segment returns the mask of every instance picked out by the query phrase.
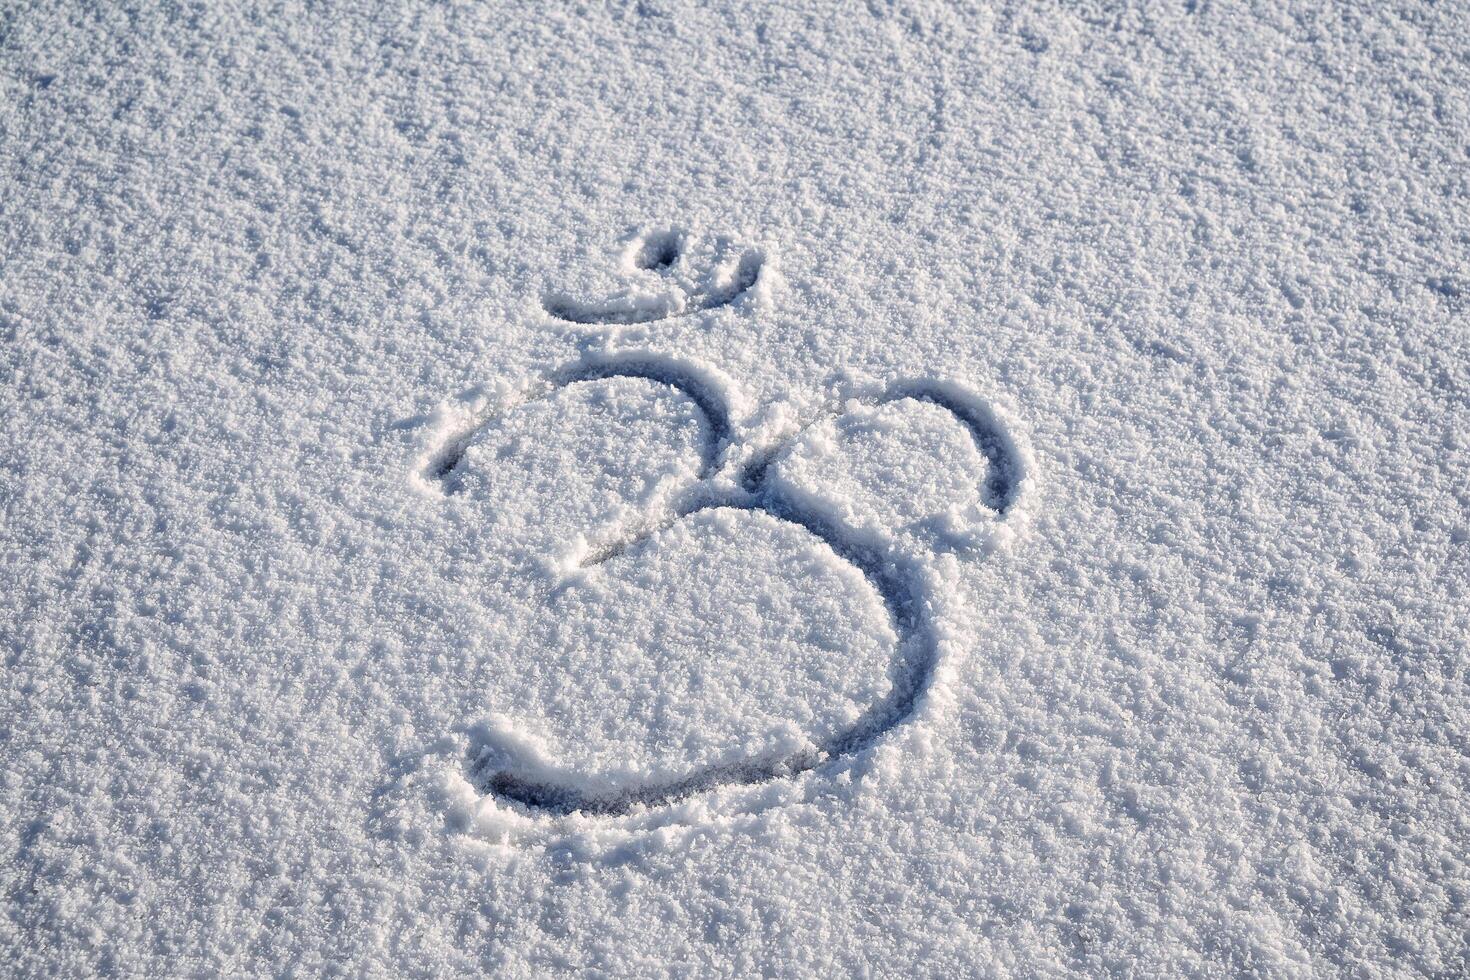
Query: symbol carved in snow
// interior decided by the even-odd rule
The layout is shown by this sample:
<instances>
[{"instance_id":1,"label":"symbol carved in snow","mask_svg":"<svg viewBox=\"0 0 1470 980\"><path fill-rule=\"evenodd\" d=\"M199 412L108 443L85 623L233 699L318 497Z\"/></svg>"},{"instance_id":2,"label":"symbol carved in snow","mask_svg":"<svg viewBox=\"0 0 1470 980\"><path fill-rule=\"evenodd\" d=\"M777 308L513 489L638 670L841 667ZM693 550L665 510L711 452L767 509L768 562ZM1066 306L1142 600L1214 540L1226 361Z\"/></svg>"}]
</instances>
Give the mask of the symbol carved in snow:
<instances>
[{"instance_id":1,"label":"symbol carved in snow","mask_svg":"<svg viewBox=\"0 0 1470 980\"><path fill-rule=\"evenodd\" d=\"M747 785L802 773L866 749L909 718L933 677L940 647L933 620L936 600L924 575L929 555L849 526L840 514L779 478L780 463L805 432L844 415L908 401L935 406L961 423L983 460L986 471L973 521L1005 524L1030 483L1026 458L1001 420L986 403L956 384L930 379L909 380L863 390L847 390L827 414L786 431L784 438L763 442L731 417L729 390L717 373L659 355L624 353L589 359L552 373L520 403L524 406L578 388L635 379L670 389L692 401L703 421L701 459L682 489L661 512L647 514L589 546L569 574L582 575L683 520L712 511L761 512L810 536L811 547L825 546L840 559L859 570L881 600L897 639L892 687L853 722L821 738L814 747L777 758L754 758L708 767L677 778L612 789L582 780L549 776L545 765L521 768L485 736L471 747L470 777L484 791L540 812L615 815L663 805L722 786ZM481 432L504 416L503 411L448 438L427 459L421 475L448 496L462 492L467 450Z\"/></svg>"},{"instance_id":2,"label":"symbol carved in snow","mask_svg":"<svg viewBox=\"0 0 1470 980\"><path fill-rule=\"evenodd\" d=\"M689 268L685 234L674 229L641 235L625 248L621 264L626 275L643 278L642 288L631 287L603 300L585 301L561 292L550 292L542 298L543 309L556 320L583 325L611 326L641 324L730 306L758 284L766 260L759 249L739 248L727 240L718 240L705 257L709 267L698 276Z\"/></svg>"}]
</instances>

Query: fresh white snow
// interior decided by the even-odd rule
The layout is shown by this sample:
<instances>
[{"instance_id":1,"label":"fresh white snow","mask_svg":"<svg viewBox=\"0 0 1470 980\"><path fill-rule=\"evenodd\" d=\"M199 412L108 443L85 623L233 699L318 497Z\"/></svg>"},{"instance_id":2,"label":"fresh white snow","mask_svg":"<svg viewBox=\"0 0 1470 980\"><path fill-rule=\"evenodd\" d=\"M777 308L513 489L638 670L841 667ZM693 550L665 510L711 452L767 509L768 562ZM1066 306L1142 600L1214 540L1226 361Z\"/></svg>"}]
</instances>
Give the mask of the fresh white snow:
<instances>
[{"instance_id":1,"label":"fresh white snow","mask_svg":"<svg viewBox=\"0 0 1470 980\"><path fill-rule=\"evenodd\" d=\"M1465 975L1470 965L1470 15L1465 3L1061 5L484 5L456 1L399 5L12 4L0 11L0 795L0 972L17 975L602 975L606 976Z\"/></svg>"}]
</instances>

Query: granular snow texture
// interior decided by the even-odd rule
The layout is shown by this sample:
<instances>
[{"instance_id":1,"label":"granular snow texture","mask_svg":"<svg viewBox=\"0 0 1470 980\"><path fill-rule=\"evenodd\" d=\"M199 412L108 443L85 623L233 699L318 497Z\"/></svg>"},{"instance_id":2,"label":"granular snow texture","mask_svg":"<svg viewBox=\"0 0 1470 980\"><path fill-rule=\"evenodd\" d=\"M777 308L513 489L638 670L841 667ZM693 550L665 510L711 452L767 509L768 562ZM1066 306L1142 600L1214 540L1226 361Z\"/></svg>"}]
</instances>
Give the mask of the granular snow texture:
<instances>
[{"instance_id":1,"label":"granular snow texture","mask_svg":"<svg viewBox=\"0 0 1470 980\"><path fill-rule=\"evenodd\" d=\"M1470 971L1470 9L1463 3L1320 4L794 5L104 4L17 2L0 7L0 716L0 971L16 975L661 975L1464 974Z\"/></svg>"}]
</instances>

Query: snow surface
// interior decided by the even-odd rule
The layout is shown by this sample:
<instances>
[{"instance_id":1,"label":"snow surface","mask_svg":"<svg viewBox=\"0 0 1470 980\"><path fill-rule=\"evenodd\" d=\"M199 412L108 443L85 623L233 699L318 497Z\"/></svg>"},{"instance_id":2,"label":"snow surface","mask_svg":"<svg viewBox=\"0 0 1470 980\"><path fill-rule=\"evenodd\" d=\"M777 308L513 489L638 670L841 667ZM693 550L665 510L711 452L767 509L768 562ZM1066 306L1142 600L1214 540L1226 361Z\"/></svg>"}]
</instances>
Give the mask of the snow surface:
<instances>
[{"instance_id":1,"label":"snow surface","mask_svg":"<svg viewBox=\"0 0 1470 980\"><path fill-rule=\"evenodd\" d=\"M690 6L652 1L622 7L11 3L0 9L0 650L0 949L6 974L607 975L1465 974L1470 971L1470 232L1470 12L1464 4L854 5Z\"/></svg>"}]
</instances>

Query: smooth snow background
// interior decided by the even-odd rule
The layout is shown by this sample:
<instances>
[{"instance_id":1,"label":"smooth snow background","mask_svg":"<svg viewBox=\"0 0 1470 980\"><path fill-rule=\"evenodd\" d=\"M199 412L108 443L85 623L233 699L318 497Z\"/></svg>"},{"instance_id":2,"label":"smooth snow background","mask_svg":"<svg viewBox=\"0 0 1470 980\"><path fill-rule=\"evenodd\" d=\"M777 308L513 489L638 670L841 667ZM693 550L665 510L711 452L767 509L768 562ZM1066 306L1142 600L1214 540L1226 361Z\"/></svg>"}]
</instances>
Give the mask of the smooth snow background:
<instances>
[{"instance_id":1,"label":"smooth snow background","mask_svg":"<svg viewBox=\"0 0 1470 980\"><path fill-rule=\"evenodd\" d=\"M258 972L967 973L1361 970L1458 973L1467 970L1470 486L1467 9L1459 4L1254 9L1210 0L1140 10L1110 6L541 9L427 3L421 9L12 6L0 14L0 320L4 696L0 820L7 961L16 972ZM621 330L614 342L718 368L754 404L818 399L834 377L955 376L1020 419L1040 473L1029 533L1006 552L955 563L945 708L851 781L740 816L498 845L466 832L422 786L449 733L495 710L482 652L503 656L537 606L519 549L487 551L470 589L461 534L416 475L436 411L535 378L608 337L550 325L539 302L556 291L593 300L628 286L618 262L630 234L671 228L711 251L720 240L764 250L771 275L760 301Z\"/></svg>"}]
</instances>

